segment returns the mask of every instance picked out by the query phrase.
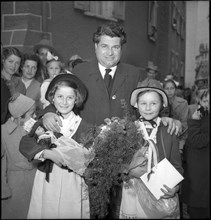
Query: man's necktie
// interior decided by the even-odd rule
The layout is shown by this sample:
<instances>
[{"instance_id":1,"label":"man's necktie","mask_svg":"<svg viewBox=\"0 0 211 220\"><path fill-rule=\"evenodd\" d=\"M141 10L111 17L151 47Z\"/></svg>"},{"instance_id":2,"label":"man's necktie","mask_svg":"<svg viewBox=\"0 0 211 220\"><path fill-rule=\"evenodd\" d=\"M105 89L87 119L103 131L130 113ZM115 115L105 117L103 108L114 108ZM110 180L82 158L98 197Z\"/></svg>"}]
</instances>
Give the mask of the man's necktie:
<instances>
[{"instance_id":1,"label":"man's necktie","mask_svg":"<svg viewBox=\"0 0 211 220\"><path fill-rule=\"evenodd\" d=\"M109 73L111 72L111 69L105 69L106 73L104 78L105 84L108 90L109 90L110 82L111 84L112 77Z\"/></svg>"}]
</instances>

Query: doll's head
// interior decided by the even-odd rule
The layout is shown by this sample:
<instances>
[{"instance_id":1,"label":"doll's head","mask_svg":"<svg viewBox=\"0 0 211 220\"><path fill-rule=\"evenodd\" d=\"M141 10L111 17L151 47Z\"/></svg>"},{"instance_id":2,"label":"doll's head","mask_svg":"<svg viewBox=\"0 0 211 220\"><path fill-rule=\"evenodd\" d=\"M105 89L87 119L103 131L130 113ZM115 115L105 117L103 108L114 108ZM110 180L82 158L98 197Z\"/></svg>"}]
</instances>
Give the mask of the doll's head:
<instances>
[{"instance_id":1,"label":"doll's head","mask_svg":"<svg viewBox=\"0 0 211 220\"><path fill-rule=\"evenodd\" d=\"M29 136L31 137L35 136L36 138L45 133L46 131L46 130L42 123L42 119L41 119L36 122L34 124L30 132L29 131Z\"/></svg>"},{"instance_id":2,"label":"doll's head","mask_svg":"<svg viewBox=\"0 0 211 220\"><path fill-rule=\"evenodd\" d=\"M36 130L35 129L35 134L39 137L41 135L45 133L45 128L42 126L38 126Z\"/></svg>"}]
</instances>

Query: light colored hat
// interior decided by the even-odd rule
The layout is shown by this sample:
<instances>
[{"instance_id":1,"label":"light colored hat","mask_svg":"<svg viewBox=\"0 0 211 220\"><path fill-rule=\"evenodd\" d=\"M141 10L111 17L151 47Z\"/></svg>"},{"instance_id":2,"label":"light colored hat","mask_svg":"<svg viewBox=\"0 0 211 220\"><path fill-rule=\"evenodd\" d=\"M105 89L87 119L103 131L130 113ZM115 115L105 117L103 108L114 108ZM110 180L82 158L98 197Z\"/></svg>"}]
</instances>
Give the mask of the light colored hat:
<instances>
[{"instance_id":1,"label":"light colored hat","mask_svg":"<svg viewBox=\"0 0 211 220\"><path fill-rule=\"evenodd\" d=\"M158 67L154 65L152 61L148 61L148 65L146 69L147 71L151 69L152 70L156 71L157 72L158 71Z\"/></svg>"},{"instance_id":2,"label":"light colored hat","mask_svg":"<svg viewBox=\"0 0 211 220\"><path fill-rule=\"evenodd\" d=\"M148 82L148 84L137 88L132 91L130 100L130 104L136 108L137 108L137 97L139 93L146 91L154 91L158 93L162 96L163 100L163 104L165 108L166 107L168 106L168 97L164 90L163 90L161 85L159 81L152 79L151 78Z\"/></svg>"},{"instance_id":3,"label":"light colored hat","mask_svg":"<svg viewBox=\"0 0 211 220\"><path fill-rule=\"evenodd\" d=\"M39 43L35 45L33 49L34 53L37 53L40 48L45 48L50 49L48 50L54 54L54 55L56 54L56 50L54 49L53 44L49 39L42 39Z\"/></svg>"},{"instance_id":4,"label":"light colored hat","mask_svg":"<svg viewBox=\"0 0 211 220\"><path fill-rule=\"evenodd\" d=\"M20 94L13 102L9 102L8 106L10 114L15 118L17 118L25 114L35 103L36 102L32 99L24 95Z\"/></svg>"}]
</instances>

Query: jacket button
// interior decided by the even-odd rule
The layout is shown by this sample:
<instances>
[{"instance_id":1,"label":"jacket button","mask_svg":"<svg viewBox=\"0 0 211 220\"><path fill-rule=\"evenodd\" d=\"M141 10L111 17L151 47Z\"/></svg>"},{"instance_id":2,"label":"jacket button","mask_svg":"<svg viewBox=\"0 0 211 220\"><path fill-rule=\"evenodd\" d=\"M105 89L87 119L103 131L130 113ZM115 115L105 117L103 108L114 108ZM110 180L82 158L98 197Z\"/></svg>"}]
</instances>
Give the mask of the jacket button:
<instances>
[{"instance_id":1,"label":"jacket button","mask_svg":"<svg viewBox=\"0 0 211 220\"><path fill-rule=\"evenodd\" d=\"M114 101L116 99L116 95L113 95L112 98Z\"/></svg>"}]
</instances>

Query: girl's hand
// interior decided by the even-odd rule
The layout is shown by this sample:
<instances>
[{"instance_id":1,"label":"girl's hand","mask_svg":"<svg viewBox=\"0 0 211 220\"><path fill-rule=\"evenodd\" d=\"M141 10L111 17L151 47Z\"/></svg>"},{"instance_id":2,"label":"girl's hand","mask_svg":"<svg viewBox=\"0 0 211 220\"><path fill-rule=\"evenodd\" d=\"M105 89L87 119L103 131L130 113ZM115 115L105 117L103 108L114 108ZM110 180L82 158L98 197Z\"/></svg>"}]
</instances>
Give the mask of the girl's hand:
<instances>
[{"instance_id":1,"label":"girl's hand","mask_svg":"<svg viewBox=\"0 0 211 220\"><path fill-rule=\"evenodd\" d=\"M60 167L62 166L66 166L64 162L62 157L59 152L52 148L51 150L45 150L44 154L44 158L47 159L49 159L55 163Z\"/></svg>"},{"instance_id":2,"label":"girl's hand","mask_svg":"<svg viewBox=\"0 0 211 220\"><path fill-rule=\"evenodd\" d=\"M170 188L166 185L164 183L163 187L164 185L165 189L161 188L161 191L165 194L159 198L164 199L166 199L174 197L176 193L177 193L179 189L179 185L175 186L174 188Z\"/></svg>"}]
</instances>

